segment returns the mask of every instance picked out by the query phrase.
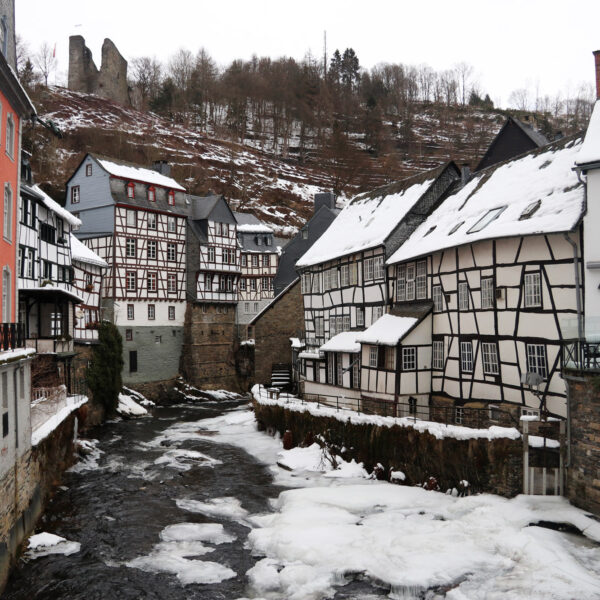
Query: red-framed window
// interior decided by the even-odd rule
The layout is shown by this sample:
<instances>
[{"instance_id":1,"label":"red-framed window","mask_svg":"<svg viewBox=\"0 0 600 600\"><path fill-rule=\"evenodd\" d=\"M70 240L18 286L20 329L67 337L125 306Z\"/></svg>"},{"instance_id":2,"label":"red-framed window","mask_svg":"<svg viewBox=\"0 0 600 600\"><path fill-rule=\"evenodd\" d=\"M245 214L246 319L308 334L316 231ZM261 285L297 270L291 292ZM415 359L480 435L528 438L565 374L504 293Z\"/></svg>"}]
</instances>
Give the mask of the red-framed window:
<instances>
[{"instance_id":1,"label":"red-framed window","mask_svg":"<svg viewBox=\"0 0 600 600\"><path fill-rule=\"evenodd\" d=\"M170 190L168 193L168 204L170 205L174 205L175 203L175 194L174 190Z\"/></svg>"},{"instance_id":2,"label":"red-framed window","mask_svg":"<svg viewBox=\"0 0 600 600\"><path fill-rule=\"evenodd\" d=\"M155 188L152 186L150 186L147 191L148 201L153 202L157 201L156 200L156 195Z\"/></svg>"},{"instance_id":3,"label":"red-framed window","mask_svg":"<svg viewBox=\"0 0 600 600\"><path fill-rule=\"evenodd\" d=\"M127 197L131 199L135 198L135 184L132 182L131 182L127 184Z\"/></svg>"}]
</instances>

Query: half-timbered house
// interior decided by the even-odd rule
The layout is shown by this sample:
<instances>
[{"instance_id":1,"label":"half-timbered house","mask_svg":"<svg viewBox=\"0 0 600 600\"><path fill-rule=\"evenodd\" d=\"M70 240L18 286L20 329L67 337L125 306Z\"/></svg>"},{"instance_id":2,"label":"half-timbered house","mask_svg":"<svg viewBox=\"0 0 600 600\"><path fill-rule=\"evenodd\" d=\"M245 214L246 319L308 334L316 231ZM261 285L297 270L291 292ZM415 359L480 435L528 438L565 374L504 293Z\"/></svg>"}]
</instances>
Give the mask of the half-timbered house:
<instances>
[{"instance_id":1,"label":"half-timbered house","mask_svg":"<svg viewBox=\"0 0 600 600\"><path fill-rule=\"evenodd\" d=\"M466 184L458 183L441 205L392 255L388 294L394 313L411 310L417 301L429 301L432 305L430 352L413 352L407 365L403 356L414 343L403 339L399 347L403 355L396 370L403 378L406 365L420 373L430 369L432 402L457 406L456 419L461 423L463 406L487 405L493 418L495 407L512 408L516 413L535 414L544 409L557 416L566 416L565 385L560 376L560 352L562 340L577 331L577 311L580 301L581 220L584 209L584 188L572 168L582 143L577 137L556 142L517 158L481 171ZM412 383L401 382L397 394L405 400L415 392Z\"/></svg>"},{"instance_id":2,"label":"half-timbered house","mask_svg":"<svg viewBox=\"0 0 600 600\"><path fill-rule=\"evenodd\" d=\"M239 283L239 300L236 319L238 324L246 324L274 298L274 277L277 271L278 259L278 251L274 244L274 237L273 230L259 221L254 215L247 213L235 213L237 223L237 236L240 247L241 275Z\"/></svg>"},{"instance_id":3,"label":"half-timbered house","mask_svg":"<svg viewBox=\"0 0 600 600\"><path fill-rule=\"evenodd\" d=\"M301 275L304 306L305 338L306 348L299 356L304 362L301 368L305 381L305 393L337 394L341 385L349 376L333 378L335 371L350 368L350 353L336 350L330 345L325 351L322 345L343 332L364 330L376 322L387 310L388 303L385 262L402 243L438 204L443 195L461 175L453 162L428 172L359 196L350 202L327 230L301 258L295 265ZM344 362L332 368L330 358L337 353L348 355L340 359ZM349 341L345 338L340 340L343 346ZM355 375L351 380L357 384ZM357 363L356 374L360 371Z\"/></svg>"},{"instance_id":4,"label":"half-timbered house","mask_svg":"<svg viewBox=\"0 0 600 600\"><path fill-rule=\"evenodd\" d=\"M71 234L71 249L73 273L73 288L82 301L76 308L75 317L74 338L76 343L95 343L98 339L98 327L102 318L101 306L103 273L108 267L108 263Z\"/></svg>"},{"instance_id":5,"label":"half-timbered house","mask_svg":"<svg viewBox=\"0 0 600 600\"><path fill-rule=\"evenodd\" d=\"M179 371L186 303L186 213L188 206L184 188L171 178L168 166L163 162L155 163L154 170L87 154L67 183L67 209L81 218L82 225L77 234L80 240L109 264L103 287L104 317L116 323L123 338L125 364L123 378L126 383L159 381L175 377Z\"/></svg>"}]
</instances>

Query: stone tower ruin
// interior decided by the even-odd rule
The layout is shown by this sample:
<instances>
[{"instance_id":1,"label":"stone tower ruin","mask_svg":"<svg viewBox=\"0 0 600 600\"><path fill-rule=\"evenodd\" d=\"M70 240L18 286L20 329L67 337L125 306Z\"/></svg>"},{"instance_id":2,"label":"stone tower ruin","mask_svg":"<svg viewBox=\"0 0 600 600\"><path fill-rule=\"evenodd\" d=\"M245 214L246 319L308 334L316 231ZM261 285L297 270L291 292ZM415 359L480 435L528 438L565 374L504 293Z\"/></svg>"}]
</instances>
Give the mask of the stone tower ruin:
<instances>
[{"instance_id":1,"label":"stone tower ruin","mask_svg":"<svg viewBox=\"0 0 600 600\"><path fill-rule=\"evenodd\" d=\"M93 94L109 99L122 104L129 105L130 100L127 82L127 63L111 40L106 37L102 46L102 60L100 70L95 66L91 50L85 45L85 39L78 35L69 37L69 56L68 89L75 91Z\"/></svg>"}]
</instances>

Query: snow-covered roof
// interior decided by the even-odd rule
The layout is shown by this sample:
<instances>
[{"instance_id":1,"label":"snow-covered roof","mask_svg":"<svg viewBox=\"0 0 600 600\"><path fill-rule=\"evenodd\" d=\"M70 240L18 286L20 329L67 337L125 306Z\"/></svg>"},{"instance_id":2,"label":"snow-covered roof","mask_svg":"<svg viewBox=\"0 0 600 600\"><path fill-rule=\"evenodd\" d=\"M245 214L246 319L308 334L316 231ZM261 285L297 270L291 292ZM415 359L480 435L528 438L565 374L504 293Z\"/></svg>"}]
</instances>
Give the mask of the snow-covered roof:
<instances>
[{"instance_id":1,"label":"snow-covered roof","mask_svg":"<svg viewBox=\"0 0 600 600\"><path fill-rule=\"evenodd\" d=\"M81 226L81 220L65 209L61 206L47 194L37 185L33 185L31 188L40 196L42 201L48 210L50 210L75 227Z\"/></svg>"},{"instance_id":2,"label":"snow-covered roof","mask_svg":"<svg viewBox=\"0 0 600 600\"><path fill-rule=\"evenodd\" d=\"M302 348L305 347L305 343L300 340L299 338L295 337L290 337L289 339L291 344L291 348L296 349Z\"/></svg>"},{"instance_id":3,"label":"snow-covered roof","mask_svg":"<svg viewBox=\"0 0 600 600\"><path fill-rule=\"evenodd\" d=\"M344 332L337 334L319 348L320 352L334 352L355 353L359 353L361 348L360 345L356 340L360 332Z\"/></svg>"},{"instance_id":4,"label":"snow-covered roof","mask_svg":"<svg viewBox=\"0 0 600 600\"><path fill-rule=\"evenodd\" d=\"M74 260L99 266L104 268L108 267L108 263L75 237L72 233L71 235L71 250L72 260Z\"/></svg>"},{"instance_id":5,"label":"snow-covered roof","mask_svg":"<svg viewBox=\"0 0 600 600\"><path fill-rule=\"evenodd\" d=\"M583 186L572 168L581 147L581 137L569 138L481 171L466 185L450 196L425 220L388 260L389 265L444 249L486 239L570 231L577 225L583 213L584 205Z\"/></svg>"},{"instance_id":6,"label":"snow-covered roof","mask_svg":"<svg viewBox=\"0 0 600 600\"><path fill-rule=\"evenodd\" d=\"M316 360L323 358L323 357L319 352L309 351L303 351L299 353L298 357L304 359L318 359Z\"/></svg>"},{"instance_id":7,"label":"snow-covered roof","mask_svg":"<svg viewBox=\"0 0 600 600\"><path fill-rule=\"evenodd\" d=\"M400 341L419 320L418 318L414 317L395 316L388 314L384 314L372 325L364 331L357 334L356 341L364 344L383 345L396 346Z\"/></svg>"},{"instance_id":8,"label":"snow-covered roof","mask_svg":"<svg viewBox=\"0 0 600 600\"><path fill-rule=\"evenodd\" d=\"M421 175L358 196L347 204L337 217L323 234L296 263L296 267L306 267L338 258L346 255L382 245L393 230L407 213L429 188L435 178L434 173Z\"/></svg>"},{"instance_id":9,"label":"snow-covered roof","mask_svg":"<svg viewBox=\"0 0 600 600\"><path fill-rule=\"evenodd\" d=\"M579 153L577 157L576 164L580 166L586 164L600 162L600 100L597 100L595 104L589 124L586 132L585 139L582 145Z\"/></svg>"},{"instance_id":10,"label":"snow-covered roof","mask_svg":"<svg viewBox=\"0 0 600 600\"><path fill-rule=\"evenodd\" d=\"M158 185L163 187L181 191L186 191L183 187L172 178L161 174L151 169L139 167L131 165L120 164L104 159L96 158L100 165L110 174L114 176L130 180L140 181L146 183Z\"/></svg>"},{"instance_id":11,"label":"snow-covered roof","mask_svg":"<svg viewBox=\"0 0 600 600\"><path fill-rule=\"evenodd\" d=\"M75 293L70 291L66 289L53 284L49 284L45 285L39 285L26 289L27 292L35 292L54 293L58 292L63 294L67 296L77 303L82 303L84 302L83 298L82 298Z\"/></svg>"},{"instance_id":12,"label":"snow-covered roof","mask_svg":"<svg viewBox=\"0 0 600 600\"><path fill-rule=\"evenodd\" d=\"M272 229L266 225L261 223L257 224L237 224L237 231L243 233L273 233Z\"/></svg>"}]
</instances>

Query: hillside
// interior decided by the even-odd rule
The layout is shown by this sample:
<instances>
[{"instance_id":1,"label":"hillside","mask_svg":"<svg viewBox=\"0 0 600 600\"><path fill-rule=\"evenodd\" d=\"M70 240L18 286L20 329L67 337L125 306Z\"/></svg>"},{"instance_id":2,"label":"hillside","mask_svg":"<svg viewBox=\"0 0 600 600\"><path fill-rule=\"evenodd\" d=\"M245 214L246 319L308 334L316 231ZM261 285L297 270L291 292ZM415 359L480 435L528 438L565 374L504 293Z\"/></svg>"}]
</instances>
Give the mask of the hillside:
<instances>
[{"instance_id":1,"label":"hillside","mask_svg":"<svg viewBox=\"0 0 600 600\"><path fill-rule=\"evenodd\" d=\"M63 200L66 181L87 151L150 166L153 160L166 159L172 166L172 175L193 194L205 194L210 190L223 194L240 210L253 212L260 219L275 226L279 235L291 235L311 214L313 193L321 190L336 189L342 198L436 166L448 160L474 165L504 121L504 116L498 112L465 107L440 107L434 103L422 104L409 118L384 121L385 135L395 143L386 153L371 154L359 129L336 145L326 149L315 147L313 153L300 160L289 145L284 153L271 150L250 127L243 143L219 139L216 132L207 133L149 112L141 112L95 96L82 94L55 87L36 91L33 99L42 118L54 121L64 134L60 140L38 125L24 132L24 145L33 150L33 167L37 181L58 200Z\"/></svg>"}]
</instances>

